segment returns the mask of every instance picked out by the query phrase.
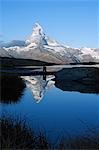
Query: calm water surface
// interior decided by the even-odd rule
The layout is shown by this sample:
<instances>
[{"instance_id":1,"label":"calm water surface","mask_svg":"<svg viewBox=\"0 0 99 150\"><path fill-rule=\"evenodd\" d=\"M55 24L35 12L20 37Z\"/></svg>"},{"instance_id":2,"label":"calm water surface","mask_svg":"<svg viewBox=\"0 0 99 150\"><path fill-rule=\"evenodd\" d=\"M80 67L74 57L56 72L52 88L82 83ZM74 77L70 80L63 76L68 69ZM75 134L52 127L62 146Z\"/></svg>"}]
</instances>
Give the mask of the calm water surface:
<instances>
[{"instance_id":1,"label":"calm water surface","mask_svg":"<svg viewBox=\"0 0 99 150\"><path fill-rule=\"evenodd\" d=\"M1 101L0 105L1 109L1 118L3 114L7 117L11 117L15 118L19 117L24 120L25 119L28 126L29 126L33 129L38 130L42 129L46 132L48 136L52 138L67 134L71 134L69 135L74 136L86 134L88 127L97 127L99 124L99 84L94 81L87 80L85 81L72 80L71 76L65 74L69 71L68 70L64 73L60 73L63 68L53 68L47 70L51 73L46 73L46 68L43 68L43 72L40 70L35 70L25 69L21 69L13 70L14 73L10 72L10 75L6 70L1 78L2 85L1 90ZM70 73L73 77L73 73L74 71ZM74 78L76 78L75 75L74 73ZM58 74L55 72L59 72Z\"/></svg>"}]
</instances>

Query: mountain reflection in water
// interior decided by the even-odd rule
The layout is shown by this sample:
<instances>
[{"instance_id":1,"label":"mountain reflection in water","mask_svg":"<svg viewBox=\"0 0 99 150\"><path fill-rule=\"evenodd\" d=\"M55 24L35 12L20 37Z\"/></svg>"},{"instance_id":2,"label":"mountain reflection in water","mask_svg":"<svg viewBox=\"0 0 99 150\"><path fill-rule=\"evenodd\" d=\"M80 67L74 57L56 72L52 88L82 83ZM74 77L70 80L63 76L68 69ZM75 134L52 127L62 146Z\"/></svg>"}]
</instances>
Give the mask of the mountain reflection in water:
<instances>
[{"instance_id":1,"label":"mountain reflection in water","mask_svg":"<svg viewBox=\"0 0 99 150\"><path fill-rule=\"evenodd\" d=\"M21 78L23 78L25 82L27 87L31 89L33 96L37 103L40 102L41 99L43 98L45 91L52 87L55 83L56 82L51 80L55 77L53 76L47 76L45 81L43 78L43 76L39 76L41 75L37 76L25 76Z\"/></svg>"},{"instance_id":2,"label":"mountain reflection in water","mask_svg":"<svg viewBox=\"0 0 99 150\"><path fill-rule=\"evenodd\" d=\"M87 68L82 67L78 68L72 68L48 69L48 72L46 67L43 67L43 71L36 70L30 71L29 70L23 73L23 71L22 69L17 71L13 75L13 71L8 74L7 75L7 71L3 72L3 77L1 73L1 84L2 82L0 89L1 87L1 102L4 103L14 103L20 100L20 98L26 86L32 91L32 94L37 103L41 101L42 100L45 93L50 88L54 86L64 91L75 91L83 93L94 93L98 94L99 92L99 69L97 68ZM29 72L29 76L28 74Z\"/></svg>"},{"instance_id":3,"label":"mountain reflection in water","mask_svg":"<svg viewBox=\"0 0 99 150\"><path fill-rule=\"evenodd\" d=\"M40 136L43 130L46 136L47 134L48 139L52 144L57 143L57 138L60 142L61 137L66 137L67 143L72 141L71 137L74 139L78 139L78 142L75 141L77 146L78 144L81 146L79 139L88 139L88 143L90 146L91 140L89 143L89 137L93 137L92 142L93 144L94 139L99 139L97 135L98 135L99 131L99 111L98 107L99 101L99 69L94 67L94 68L83 67L77 68L68 68L59 66L57 67L53 66L43 67L36 67L34 68L30 67L3 68L0 75L1 79L1 98L0 103L1 112L0 117L1 121L5 118L6 125L2 124L2 135L5 136L4 140L6 145L7 141L8 141L6 137L11 137L11 143L16 141L16 145L18 145L17 140L24 142L26 138L27 142L31 143L29 139L22 133L25 133L23 129L21 133L16 129L17 122L22 123L22 127L18 123L19 131L24 127L24 123L26 123L26 126L33 131L33 135L38 140L37 136L40 130ZM12 128L7 128L12 119ZM17 132L11 132L15 130ZM29 133L29 137L31 137Z\"/></svg>"}]
</instances>

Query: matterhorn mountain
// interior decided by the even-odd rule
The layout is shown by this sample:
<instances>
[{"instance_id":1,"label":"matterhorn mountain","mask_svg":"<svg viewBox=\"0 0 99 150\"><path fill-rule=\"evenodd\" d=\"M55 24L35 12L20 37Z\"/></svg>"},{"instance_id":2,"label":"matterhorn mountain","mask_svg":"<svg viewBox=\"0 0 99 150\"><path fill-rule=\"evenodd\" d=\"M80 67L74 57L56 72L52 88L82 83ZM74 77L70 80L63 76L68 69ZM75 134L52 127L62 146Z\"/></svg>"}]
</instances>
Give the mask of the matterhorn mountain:
<instances>
[{"instance_id":1,"label":"matterhorn mountain","mask_svg":"<svg viewBox=\"0 0 99 150\"><path fill-rule=\"evenodd\" d=\"M33 28L32 34L30 36L26 41L14 40L9 43L6 43L0 42L0 57L7 57L14 58L29 59L38 60L51 63L62 64L66 64L84 62L99 62L99 49L91 48L75 48L67 47L48 37L44 32L41 26L37 23L36 23Z\"/></svg>"},{"instance_id":2,"label":"matterhorn mountain","mask_svg":"<svg viewBox=\"0 0 99 150\"><path fill-rule=\"evenodd\" d=\"M29 39L26 40L26 42L29 46L30 45L32 44L32 47L34 43L34 47L35 46L47 45L47 40L44 38L46 37L41 26L37 23L36 23L33 29L31 36L30 35Z\"/></svg>"}]
</instances>

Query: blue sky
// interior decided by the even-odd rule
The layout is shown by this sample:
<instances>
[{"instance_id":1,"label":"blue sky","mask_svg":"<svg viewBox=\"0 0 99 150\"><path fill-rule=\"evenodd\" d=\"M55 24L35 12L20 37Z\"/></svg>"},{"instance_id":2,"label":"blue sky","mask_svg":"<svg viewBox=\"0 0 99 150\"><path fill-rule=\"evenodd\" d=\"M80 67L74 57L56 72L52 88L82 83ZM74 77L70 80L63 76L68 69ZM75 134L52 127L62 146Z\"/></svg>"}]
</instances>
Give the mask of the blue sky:
<instances>
[{"instance_id":1,"label":"blue sky","mask_svg":"<svg viewBox=\"0 0 99 150\"><path fill-rule=\"evenodd\" d=\"M43 27L45 31L46 34L60 42L67 45L74 47L99 47L98 38L98 0L0 0L0 9L1 13L0 26L0 40L11 41L9 40L17 39L24 40L31 34L32 28L35 22L39 22Z\"/></svg>"}]
</instances>

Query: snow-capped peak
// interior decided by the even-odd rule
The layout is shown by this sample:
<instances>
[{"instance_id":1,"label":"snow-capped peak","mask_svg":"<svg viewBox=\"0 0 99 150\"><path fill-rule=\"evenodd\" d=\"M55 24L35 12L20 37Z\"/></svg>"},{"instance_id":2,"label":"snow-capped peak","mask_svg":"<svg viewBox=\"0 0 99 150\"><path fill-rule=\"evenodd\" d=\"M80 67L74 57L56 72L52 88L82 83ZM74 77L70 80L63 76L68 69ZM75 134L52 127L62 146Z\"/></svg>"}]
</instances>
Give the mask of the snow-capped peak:
<instances>
[{"instance_id":1,"label":"snow-capped peak","mask_svg":"<svg viewBox=\"0 0 99 150\"><path fill-rule=\"evenodd\" d=\"M32 33L28 40L26 40L27 45L28 44L31 44L32 42L32 45L35 45L33 46L38 45L46 45L47 43L46 38L45 40L45 35L42 28L39 23L35 23L34 27L33 28Z\"/></svg>"},{"instance_id":2,"label":"snow-capped peak","mask_svg":"<svg viewBox=\"0 0 99 150\"><path fill-rule=\"evenodd\" d=\"M46 46L57 47L61 46L57 41L52 39L47 36L45 35L47 34L45 34L43 29L39 23L35 23L34 27L33 25L32 33L29 38L29 39L26 40L26 43L28 48L32 48L34 46L41 47L42 46Z\"/></svg>"},{"instance_id":3,"label":"snow-capped peak","mask_svg":"<svg viewBox=\"0 0 99 150\"><path fill-rule=\"evenodd\" d=\"M48 62L52 63L61 64L65 64L83 62L99 62L99 50L94 48L72 48L61 44L55 40L52 39L47 36L46 35L43 30L39 23L35 23L33 30L30 36L26 41L22 41L16 40L6 44L1 42L0 45L0 56L3 57L12 57L16 58L33 59Z\"/></svg>"},{"instance_id":4,"label":"snow-capped peak","mask_svg":"<svg viewBox=\"0 0 99 150\"><path fill-rule=\"evenodd\" d=\"M39 23L35 23L34 28L33 26L33 31L31 37L36 35L40 35L44 36L45 35L41 26Z\"/></svg>"}]
</instances>

